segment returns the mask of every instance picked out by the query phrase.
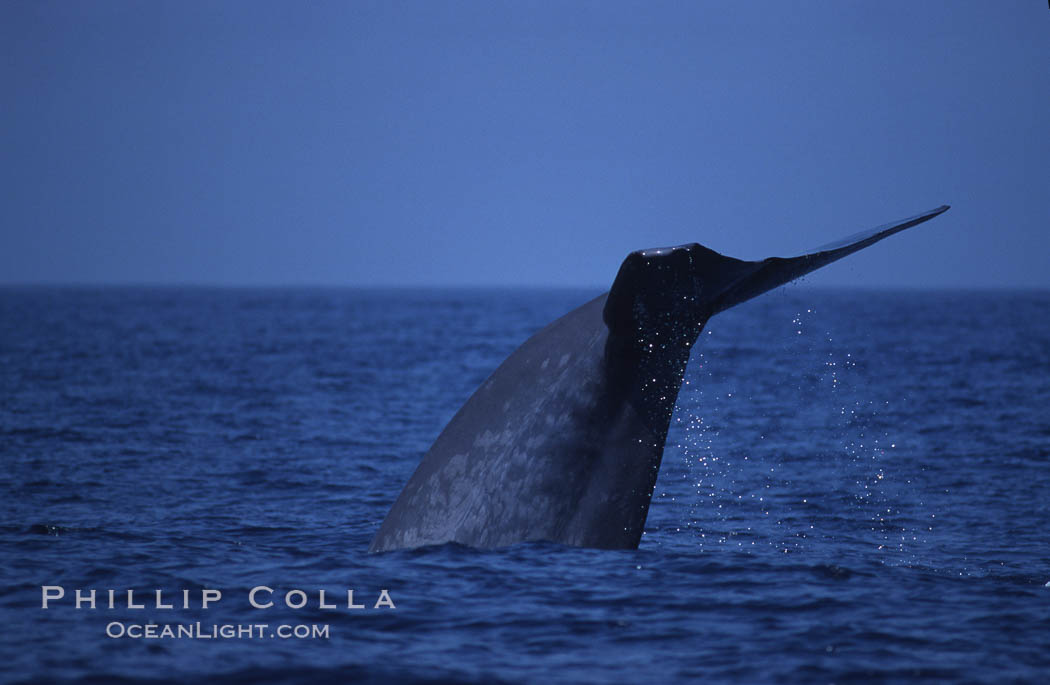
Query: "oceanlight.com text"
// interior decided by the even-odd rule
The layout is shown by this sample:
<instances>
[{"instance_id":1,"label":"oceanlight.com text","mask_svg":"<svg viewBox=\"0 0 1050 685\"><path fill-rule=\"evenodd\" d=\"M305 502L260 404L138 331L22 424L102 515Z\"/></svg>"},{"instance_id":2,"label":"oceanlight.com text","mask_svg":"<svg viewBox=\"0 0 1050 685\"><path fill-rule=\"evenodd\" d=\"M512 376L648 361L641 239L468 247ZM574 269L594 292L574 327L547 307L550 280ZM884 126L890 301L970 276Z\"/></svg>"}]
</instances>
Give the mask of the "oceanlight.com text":
<instances>
[{"instance_id":1,"label":"oceanlight.com text","mask_svg":"<svg viewBox=\"0 0 1050 685\"><path fill-rule=\"evenodd\" d=\"M114 621L107 624L105 630L107 636L114 639L329 639L329 624L284 624L272 625L263 623L245 624L204 624L200 622L171 624L142 623L127 623Z\"/></svg>"}]
</instances>

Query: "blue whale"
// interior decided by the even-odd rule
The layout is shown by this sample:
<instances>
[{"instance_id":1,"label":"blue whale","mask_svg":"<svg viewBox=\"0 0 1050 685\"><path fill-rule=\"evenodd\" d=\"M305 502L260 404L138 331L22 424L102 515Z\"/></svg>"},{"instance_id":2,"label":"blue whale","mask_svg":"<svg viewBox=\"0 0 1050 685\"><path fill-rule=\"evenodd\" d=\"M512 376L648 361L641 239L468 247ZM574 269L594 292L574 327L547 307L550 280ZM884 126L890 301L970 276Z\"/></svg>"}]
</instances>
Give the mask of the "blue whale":
<instances>
[{"instance_id":1,"label":"blue whale","mask_svg":"<svg viewBox=\"0 0 1050 685\"><path fill-rule=\"evenodd\" d=\"M373 552L454 542L483 549L530 541L547 541L594 548L636 548L641 538L662 457L669 424L691 350L709 317L947 211L946 206L856 235L810 254L748 262L721 255L697 243L637 251L627 255L609 292L564 315L528 339L484 381L437 438L391 508L369 548Z\"/></svg>"}]
</instances>

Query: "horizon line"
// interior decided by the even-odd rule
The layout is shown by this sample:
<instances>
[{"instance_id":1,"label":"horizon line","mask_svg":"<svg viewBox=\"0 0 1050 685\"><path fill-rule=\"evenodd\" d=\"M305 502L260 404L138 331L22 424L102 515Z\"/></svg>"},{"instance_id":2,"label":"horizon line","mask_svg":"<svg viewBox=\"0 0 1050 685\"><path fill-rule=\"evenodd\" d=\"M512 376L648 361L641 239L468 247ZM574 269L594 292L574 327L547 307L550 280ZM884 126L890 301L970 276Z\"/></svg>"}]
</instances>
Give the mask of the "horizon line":
<instances>
[{"instance_id":1,"label":"horizon line","mask_svg":"<svg viewBox=\"0 0 1050 685\"><path fill-rule=\"evenodd\" d=\"M581 291L603 292L609 290L609 285L520 283L516 284L482 283L377 283L273 282L143 281L0 281L0 289L177 289L250 290L360 290L368 291L393 290L446 290L450 291L509 290ZM803 280L789 283L783 286L810 290L885 291L974 292L984 291L1001 292L1015 291L1034 292L1050 292L1050 286L1001 284L969 285L850 284L846 285L816 284L807 283Z\"/></svg>"}]
</instances>

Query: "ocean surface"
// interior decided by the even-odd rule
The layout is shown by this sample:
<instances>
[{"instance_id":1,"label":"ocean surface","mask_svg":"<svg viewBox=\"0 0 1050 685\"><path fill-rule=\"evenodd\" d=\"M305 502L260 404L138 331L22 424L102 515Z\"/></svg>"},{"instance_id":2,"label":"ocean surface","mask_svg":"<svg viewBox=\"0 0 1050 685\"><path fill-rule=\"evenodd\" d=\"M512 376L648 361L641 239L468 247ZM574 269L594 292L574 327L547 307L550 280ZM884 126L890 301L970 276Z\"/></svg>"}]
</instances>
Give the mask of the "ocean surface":
<instances>
[{"instance_id":1,"label":"ocean surface","mask_svg":"<svg viewBox=\"0 0 1050 685\"><path fill-rule=\"evenodd\" d=\"M830 291L790 285L711 319L689 364L642 543L634 552L575 549L542 542L483 552L456 545L370 555L365 550L390 505L439 431L486 376L533 331L598 293L554 290L461 291L159 288L0 288L0 679L17 682L343 682L584 683L933 681L938 682L1047 682L1050 672L1050 292ZM205 589L223 595L202 609ZM228 625L241 635L212 637Z\"/></svg>"}]
</instances>

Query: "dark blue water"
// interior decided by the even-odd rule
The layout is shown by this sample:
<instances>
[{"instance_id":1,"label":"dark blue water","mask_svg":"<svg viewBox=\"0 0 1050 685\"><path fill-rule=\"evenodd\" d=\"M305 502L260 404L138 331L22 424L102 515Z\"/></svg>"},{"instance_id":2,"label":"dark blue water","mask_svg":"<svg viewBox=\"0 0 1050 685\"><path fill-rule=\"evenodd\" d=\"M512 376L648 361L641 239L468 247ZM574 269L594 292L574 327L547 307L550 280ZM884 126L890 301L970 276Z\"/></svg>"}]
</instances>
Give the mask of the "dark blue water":
<instances>
[{"instance_id":1,"label":"dark blue water","mask_svg":"<svg viewBox=\"0 0 1050 685\"><path fill-rule=\"evenodd\" d=\"M587 682L936 680L1040 682L1050 675L1050 326L1050 293L829 292L795 287L772 293L711 320L687 372L646 531L638 551L598 551L532 543L484 553L455 545L370 556L365 550L383 516L434 437L478 384L530 333L595 293L558 291L417 291L8 288L0 291L0 619L3 629L0 673L9 680L195 680L287 682L354 681ZM108 638L130 626L199 624L206 633L215 626L267 624L261 638ZM269 637L280 626L327 627L328 637ZM272 608L252 609L247 594L256 585L274 589ZM61 586L67 596L41 609L41 586ZM97 609L74 607L77 589L97 591ZM304 609L285 607L284 594L299 588L309 596ZM220 589L223 599L202 610L201 589ZM385 588L396 608L373 608ZM176 609L154 607L157 588ZM106 609L105 590L115 588L117 609ZM340 608L318 608L319 589ZM126 608L127 589L148 607ZM347 589L365 609L346 609Z\"/></svg>"}]
</instances>

